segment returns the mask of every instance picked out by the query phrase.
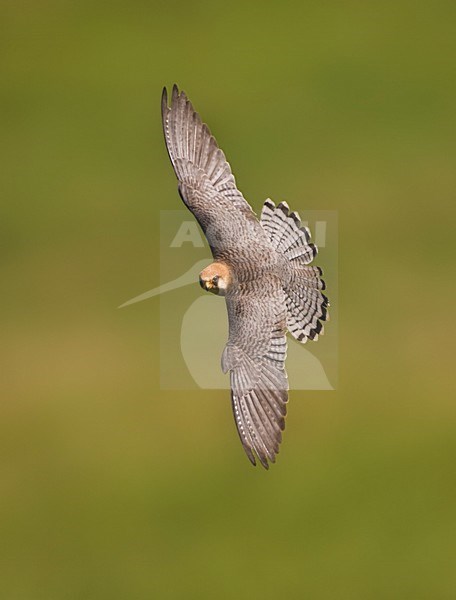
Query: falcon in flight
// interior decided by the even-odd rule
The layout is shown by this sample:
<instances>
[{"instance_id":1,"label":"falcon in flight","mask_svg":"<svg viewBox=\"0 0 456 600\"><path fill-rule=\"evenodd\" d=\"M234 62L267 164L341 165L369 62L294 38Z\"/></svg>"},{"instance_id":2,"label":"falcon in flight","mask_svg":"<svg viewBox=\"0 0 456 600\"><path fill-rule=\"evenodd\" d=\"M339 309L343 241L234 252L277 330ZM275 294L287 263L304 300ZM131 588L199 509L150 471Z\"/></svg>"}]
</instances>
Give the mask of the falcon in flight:
<instances>
[{"instance_id":1,"label":"falcon in flight","mask_svg":"<svg viewBox=\"0 0 456 600\"><path fill-rule=\"evenodd\" d=\"M320 267L310 265L317 253L308 229L301 224L299 215L282 202L276 206L270 199L266 200L259 219L236 186L235 179L223 152L184 93L174 86L169 107L166 87L162 96L162 112L164 135L169 156L178 180L178 189L182 200L198 221L209 243L214 261L201 272L199 282L205 290L225 297L229 323L229 337L223 352L221 362L223 372L230 372L232 409L243 448L254 466L257 460L267 469L278 453L284 427L288 397L288 380L285 368L287 346L286 331L299 341L316 340L323 331L323 322L328 319L328 299L322 292L325 287Z\"/></svg>"}]
</instances>

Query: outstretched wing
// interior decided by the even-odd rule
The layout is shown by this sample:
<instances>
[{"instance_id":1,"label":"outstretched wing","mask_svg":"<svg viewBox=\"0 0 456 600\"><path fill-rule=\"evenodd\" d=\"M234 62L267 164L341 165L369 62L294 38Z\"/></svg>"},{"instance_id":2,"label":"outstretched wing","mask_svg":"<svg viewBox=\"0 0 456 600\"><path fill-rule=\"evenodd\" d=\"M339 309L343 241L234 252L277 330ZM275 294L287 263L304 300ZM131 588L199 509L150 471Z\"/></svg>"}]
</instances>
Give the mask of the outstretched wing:
<instances>
[{"instance_id":1,"label":"outstretched wing","mask_svg":"<svg viewBox=\"0 0 456 600\"><path fill-rule=\"evenodd\" d=\"M237 188L234 176L222 150L218 146L207 125L203 123L184 92L179 92L177 86L174 85L171 98L171 105L168 106L167 91L164 87L162 98L162 115L165 140L170 158L179 182L179 191L184 202L193 213L202 227L212 247L207 231L213 226L212 234L222 243L225 241L227 246L232 240L219 239L231 231L239 231L248 219L257 219L249 205ZM223 231L219 226L223 218Z\"/></svg>"},{"instance_id":2,"label":"outstretched wing","mask_svg":"<svg viewBox=\"0 0 456 600\"><path fill-rule=\"evenodd\" d=\"M286 306L284 293L277 278L265 277L259 280L240 285L235 291L227 294L226 299L229 321L229 339L222 356L222 368L224 372L230 371L232 406L239 435L246 453L252 463L256 464L255 453L265 468L268 468L268 461L275 462L285 425L286 405L288 398L288 382L284 364L287 350L286 329Z\"/></svg>"}]
</instances>

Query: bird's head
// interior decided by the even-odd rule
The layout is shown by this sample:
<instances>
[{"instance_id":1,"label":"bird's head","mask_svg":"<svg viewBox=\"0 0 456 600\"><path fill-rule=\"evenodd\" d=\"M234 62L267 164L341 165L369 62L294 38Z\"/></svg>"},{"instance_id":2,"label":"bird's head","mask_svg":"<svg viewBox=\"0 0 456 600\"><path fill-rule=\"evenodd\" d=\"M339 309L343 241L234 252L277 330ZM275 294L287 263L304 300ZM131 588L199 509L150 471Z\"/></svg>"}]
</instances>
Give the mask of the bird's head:
<instances>
[{"instance_id":1,"label":"bird's head","mask_svg":"<svg viewBox=\"0 0 456 600\"><path fill-rule=\"evenodd\" d=\"M201 287L205 290L215 294L224 296L231 282L231 278L230 271L227 266L222 263L213 263L207 267L200 273L199 280Z\"/></svg>"}]
</instances>

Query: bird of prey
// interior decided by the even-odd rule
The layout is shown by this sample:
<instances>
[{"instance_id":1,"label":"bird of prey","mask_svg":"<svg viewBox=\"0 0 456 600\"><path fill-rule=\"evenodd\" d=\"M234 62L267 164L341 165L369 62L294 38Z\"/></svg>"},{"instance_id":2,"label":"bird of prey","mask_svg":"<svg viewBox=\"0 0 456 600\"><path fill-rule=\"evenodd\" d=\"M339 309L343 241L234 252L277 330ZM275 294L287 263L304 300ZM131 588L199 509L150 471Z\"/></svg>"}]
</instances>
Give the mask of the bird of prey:
<instances>
[{"instance_id":1,"label":"bird of prey","mask_svg":"<svg viewBox=\"0 0 456 600\"><path fill-rule=\"evenodd\" d=\"M244 449L253 466L257 458L267 470L269 462L275 462L284 429L289 386L285 366L287 343L287 330L298 341L316 340L323 331L323 322L328 319L328 299L322 292L325 287L320 267L310 265L317 253L308 229L302 226L299 215L282 202L276 206L270 199L266 199L259 220L236 185L230 166L207 125L203 123L185 94L174 85L169 107L166 87L162 96L162 115L165 140L170 159L177 177L179 193L184 203L196 218L208 241L214 261L200 273L199 282L205 290L225 297L229 326L229 338L223 352L221 362L223 372L230 372L231 400L236 426Z\"/></svg>"}]
</instances>

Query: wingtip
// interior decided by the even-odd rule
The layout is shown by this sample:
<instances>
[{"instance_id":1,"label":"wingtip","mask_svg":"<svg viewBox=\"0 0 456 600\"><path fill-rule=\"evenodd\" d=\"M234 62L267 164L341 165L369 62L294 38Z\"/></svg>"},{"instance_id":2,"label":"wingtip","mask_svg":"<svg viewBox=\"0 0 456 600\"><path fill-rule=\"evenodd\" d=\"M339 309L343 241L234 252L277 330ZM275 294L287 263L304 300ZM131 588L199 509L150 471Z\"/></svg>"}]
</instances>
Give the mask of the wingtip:
<instances>
[{"instance_id":1,"label":"wingtip","mask_svg":"<svg viewBox=\"0 0 456 600\"><path fill-rule=\"evenodd\" d=\"M168 109L168 95L166 86L164 86L162 92L161 102L162 112L164 112L167 107Z\"/></svg>"},{"instance_id":2,"label":"wingtip","mask_svg":"<svg viewBox=\"0 0 456 600\"><path fill-rule=\"evenodd\" d=\"M260 457L259 456L261 464L265 470L269 470L269 464L267 459L265 457L264 459Z\"/></svg>"},{"instance_id":3,"label":"wingtip","mask_svg":"<svg viewBox=\"0 0 456 600\"><path fill-rule=\"evenodd\" d=\"M173 85L172 92L172 101L175 102L179 96L179 90L177 84L174 83Z\"/></svg>"}]
</instances>

